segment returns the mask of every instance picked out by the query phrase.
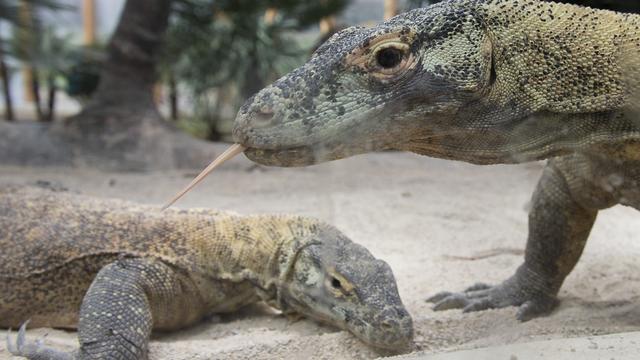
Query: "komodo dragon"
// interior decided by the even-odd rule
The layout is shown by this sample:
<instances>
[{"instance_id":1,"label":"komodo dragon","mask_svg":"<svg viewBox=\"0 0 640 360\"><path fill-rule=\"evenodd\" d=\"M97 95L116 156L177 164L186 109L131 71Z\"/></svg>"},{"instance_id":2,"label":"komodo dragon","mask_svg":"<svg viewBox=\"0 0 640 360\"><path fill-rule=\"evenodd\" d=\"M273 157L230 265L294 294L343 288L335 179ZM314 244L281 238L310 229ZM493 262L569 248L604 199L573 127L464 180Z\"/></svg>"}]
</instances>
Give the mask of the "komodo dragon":
<instances>
[{"instance_id":1,"label":"komodo dragon","mask_svg":"<svg viewBox=\"0 0 640 360\"><path fill-rule=\"evenodd\" d=\"M17 327L28 319L33 327L78 328L80 350L71 354L55 350L38 343L24 343L24 325L18 336L18 346L9 343L9 349L14 354L37 360L90 359L145 359L151 330L169 331L186 327L211 314L230 312L248 304L263 300L286 312L295 312L348 330L367 343L375 347L397 350L410 347L413 335L412 320L401 301L391 269L384 261L375 259L365 248L352 242L332 226L307 217L266 215L244 216L210 210L175 210L162 213L156 208L115 200L104 200L67 192L58 192L36 187L0 187L0 327Z\"/></svg>"},{"instance_id":2,"label":"komodo dragon","mask_svg":"<svg viewBox=\"0 0 640 360\"><path fill-rule=\"evenodd\" d=\"M451 0L405 13L372 28L353 27L337 33L302 66L253 96L239 111L234 130L236 140L249 158L261 164L280 166L304 166L378 150L393 149L477 164L505 164L550 159L534 194L529 219L529 233L524 262L512 277L497 286L478 284L461 293L443 293L432 298L436 310L459 308L470 311L519 305L517 317L523 321L551 311L557 303L557 292L581 255L598 211L619 204L640 208L640 16L534 0Z\"/></svg>"}]
</instances>

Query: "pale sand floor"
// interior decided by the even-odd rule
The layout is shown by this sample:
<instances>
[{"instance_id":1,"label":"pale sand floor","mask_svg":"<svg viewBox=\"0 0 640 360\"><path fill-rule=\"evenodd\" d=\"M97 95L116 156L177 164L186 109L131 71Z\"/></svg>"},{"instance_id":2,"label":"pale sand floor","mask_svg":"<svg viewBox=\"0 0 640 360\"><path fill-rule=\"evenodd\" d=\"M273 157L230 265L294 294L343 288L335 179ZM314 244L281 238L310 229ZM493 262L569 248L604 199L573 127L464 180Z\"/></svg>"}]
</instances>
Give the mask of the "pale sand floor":
<instances>
[{"instance_id":1,"label":"pale sand floor","mask_svg":"<svg viewBox=\"0 0 640 360\"><path fill-rule=\"evenodd\" d=\"M495 248L524 248L526 236L527 204L541 170L541 164L482 167L398 153L385 153L358 157L308 168L288 169L255 167L244 159L234 161L212 176L180 203L179 207L210 207L248 213L284 212L316 216L334 224L354 240L366 246L374 255L387 261L394 270L402 298L414 318L416 333L416 353L430 353L559 338L626 332L640 330L640 243L634 235L640 233L640 217L633 209L618 207L601 213L582 259L561 290L562 305L550 316L522 324L515 320L513 308L468 314L455 310L436 313L423 301L427 296L442 290L459 290L478 281L496 283L511 275L521 261L521 255L506 254L476 261L455 259L450 256L473 256ZM226 315L182 332L156 336L151 344L151 359L365 359L381 356L347 333L306 320L292 323L258 305L234 315ZM0 168L0 183L23 183L41 180L57 182L69 188L102 197L116 197L145 203L160 204L186 183L195 172L120 174L84 170ZM38 329L28 332L31 339L47 334L47 344L69 349L76 345L75 334L49 329ZM0 360L9 358L3 340L0 344Z\"/></svg>"}]
</instances>

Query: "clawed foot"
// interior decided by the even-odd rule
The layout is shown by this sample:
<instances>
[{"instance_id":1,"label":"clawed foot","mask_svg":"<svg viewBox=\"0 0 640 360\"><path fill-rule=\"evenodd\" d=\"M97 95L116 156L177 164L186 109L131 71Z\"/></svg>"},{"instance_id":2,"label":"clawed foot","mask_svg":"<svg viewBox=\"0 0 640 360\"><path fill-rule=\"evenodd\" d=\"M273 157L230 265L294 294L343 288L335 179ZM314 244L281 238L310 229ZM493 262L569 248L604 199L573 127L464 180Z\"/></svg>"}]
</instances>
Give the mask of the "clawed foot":
<instances>
[{"instance_id":1,"label":"clawed foot","mask_svg":"<svg viewBox=\"0 0 640 360\"><path fill-rule=\"evenodd\" d=\"M442 292L426 300L435 304L433 310L438 311L453 309L463 309L463 312L473 312L496 308L502 308L510 306L519 306L516 318L521 321L527 321L532 319L549 313L557 306L558 302L556 296L540 291L521 283L516 276L497 286L492 286L480 283L473 286L460 293Z\"/></svg>"},{"instance_id":2,"label":"clawed foot","mask_svg":"<svg viewBox=\"0 0 640 360\"><path fill-rule=\"evenodd\" d=\"M7 342L7 349L12 355L26 358L30 360L72 360L73 356L68 353L55 350L44 345L43 339L39 339L34 342L26 342L26 329L29 321L26 321L20 328L18 332L17 338L15 343L11 341L11 330L9 330L6 340Z\"/></svg>"}]
</instances>

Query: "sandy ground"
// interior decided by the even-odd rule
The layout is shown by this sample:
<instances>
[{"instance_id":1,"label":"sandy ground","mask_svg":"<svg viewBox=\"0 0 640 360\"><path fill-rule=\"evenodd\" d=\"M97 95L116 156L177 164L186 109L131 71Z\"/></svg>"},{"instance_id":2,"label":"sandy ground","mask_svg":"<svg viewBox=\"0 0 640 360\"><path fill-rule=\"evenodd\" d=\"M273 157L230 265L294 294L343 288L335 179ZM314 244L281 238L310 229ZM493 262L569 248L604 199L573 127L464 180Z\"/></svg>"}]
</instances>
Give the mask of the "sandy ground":
<instances>
[{"instance_id":1,"label":"sandy ground","mask_svg":"<svg viewBox=\"0 0 640 360\"><path fill-rule=\"evenodd\" d=\"M434 313L423 299L441 290L459 290L478 281L496 283L511 275L521 261L521 255L505 254L477 261L456 259L451 256L473 256L497 248L524 248L526 236L527 204L542 168L541 164L481 167L397 153L368 155L303 169L258 168L244 159L235 160L215 174L180 203L180 207L208 207L233 210L244 213L289 212L319 217L336 225L354 240L368 247L373 254L387 261L394 270L402 298L414 319L416 334L415 355L553 339L640 331L640 261L640 244L634 235L640 233L639 216L633 209L618 207L601 213L582 259L561 290L561 307L550 316L523 323L516 322L514 308L463 314L458 310ZM186 331L154 337L150 349L152 359L366 359L387 355L375 352L347 333L306 320L292 322L260 306L254 306L239 313L209 320ZM118 197L145 203L160 204L186 183L195 172L121 174L65 169L0 168L0 182L27 183L42 180L58 182L69 188L102 197ZM34 329L29 334L32 339L48 334L45 343L70 350L76 345L75 334L49 329ZM0 359L10 359L2 343L0 347Z\"/></svg>"}]
</instances>

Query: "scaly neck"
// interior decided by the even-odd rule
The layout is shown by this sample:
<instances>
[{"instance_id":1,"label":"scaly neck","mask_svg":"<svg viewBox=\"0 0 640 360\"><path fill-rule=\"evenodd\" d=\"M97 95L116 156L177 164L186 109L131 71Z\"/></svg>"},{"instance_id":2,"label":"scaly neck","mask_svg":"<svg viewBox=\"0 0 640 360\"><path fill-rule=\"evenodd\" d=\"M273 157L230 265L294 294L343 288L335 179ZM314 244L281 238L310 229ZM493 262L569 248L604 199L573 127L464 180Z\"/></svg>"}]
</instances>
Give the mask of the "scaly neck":
<instances>
[{"instance_id":1,"label":"scaly neck","mask_svg":"<svg viewBox=\"0 0 640 360\"><path fill-rule=\"evenodd\" d=\"M286 270L287 262L291 257L299 243L307 241L318 224L317 220L297 216L269 215L240 216L226 213L212 212L197 210L197 216L189 217L191 224L185 224L191 231L193 238L192 242L199 250L194 265L202 271L215 277L235 281L249 281L263 290L271 290L277 282L282 272Z\"/></svg>"}]
</instances>

